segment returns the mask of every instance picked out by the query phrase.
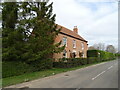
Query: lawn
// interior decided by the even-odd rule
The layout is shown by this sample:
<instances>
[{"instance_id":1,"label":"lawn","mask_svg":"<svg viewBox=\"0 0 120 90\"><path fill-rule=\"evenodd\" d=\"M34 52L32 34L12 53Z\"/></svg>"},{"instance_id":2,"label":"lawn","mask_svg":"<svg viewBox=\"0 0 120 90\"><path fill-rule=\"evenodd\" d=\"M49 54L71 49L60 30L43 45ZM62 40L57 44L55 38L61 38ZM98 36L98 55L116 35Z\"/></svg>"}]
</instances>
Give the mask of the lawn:
<instances>
[{"instance_id":1,"label":"lawn","mask_svg":"<svg viewBox=\"0 0 120 90\"><path fill-rule=\"evenodd\" d=\"M102 63L104 62L98 62L100 63L89 64L85 65L72 68L55 68L47 70L37 72L27 73L22 75L10 77L4 78L2 80L2 87L3 87L16 84L24 82L26 82L40 78L42 78L53 75L60 73L69 71L78 69L82 68L96 64Z\"/></svg>"}]
</instances>

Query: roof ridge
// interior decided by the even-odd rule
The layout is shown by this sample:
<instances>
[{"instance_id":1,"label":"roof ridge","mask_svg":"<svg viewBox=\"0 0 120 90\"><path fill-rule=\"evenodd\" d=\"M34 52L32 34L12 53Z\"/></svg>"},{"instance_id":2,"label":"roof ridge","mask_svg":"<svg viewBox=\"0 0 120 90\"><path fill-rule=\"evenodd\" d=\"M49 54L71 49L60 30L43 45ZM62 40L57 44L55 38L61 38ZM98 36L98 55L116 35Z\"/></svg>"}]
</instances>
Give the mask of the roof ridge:
<instances>
[{"instance_id":1,"label":"roof ridge","mask_svg":"<svg viewBox=\"0 0 120 90\"><path fill-rule=\"evenodd\" d=\"M73 31L61 25L57 25L60 27L62 27L62 30L60 32L73 36L80 39L84 41L87 41L77 33L76 33ZM67 31L66 32L66 30L67 30Z\"/></svg>"}]
</instances>

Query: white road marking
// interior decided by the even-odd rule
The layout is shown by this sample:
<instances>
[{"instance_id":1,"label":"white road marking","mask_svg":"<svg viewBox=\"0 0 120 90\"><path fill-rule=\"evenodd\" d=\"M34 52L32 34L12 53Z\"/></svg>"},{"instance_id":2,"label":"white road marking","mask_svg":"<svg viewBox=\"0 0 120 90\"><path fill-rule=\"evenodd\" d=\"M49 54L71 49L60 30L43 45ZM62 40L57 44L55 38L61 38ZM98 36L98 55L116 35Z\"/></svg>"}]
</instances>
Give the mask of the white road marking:
<instances>
[{"instance_id":1,"label":"white road marking","mask_svg":"<svg viewBox=\"0 0 120 90\"><path fill-rule=\"evenodd\" d=\"M95 77L91 79L93 80L100 76L101 75L107 71L104 71L102 72ZM109 66L111 67L108 67L108 70L112 68L113 68L113 66Z\"/></svg>"},{"instance_id":2,"label":"white road marking","mask_svg":"<svg viewBox=\"0 0 120 90\"><path fill-rule=\"evenodd\" d=\"M100 76L101 75L107 71L104 71L102 72L95 77L91 79L93 80Z\"/></svg>"},{"instance_id":3,"label":"white road marking","mask_svg":"<svg viewBox=\"0 0 120 90\"><path fill-rule=\"evenodd\" d=\"M111 66L107 69L110 69L114 66Z\"/></svg>"}]
</instances>

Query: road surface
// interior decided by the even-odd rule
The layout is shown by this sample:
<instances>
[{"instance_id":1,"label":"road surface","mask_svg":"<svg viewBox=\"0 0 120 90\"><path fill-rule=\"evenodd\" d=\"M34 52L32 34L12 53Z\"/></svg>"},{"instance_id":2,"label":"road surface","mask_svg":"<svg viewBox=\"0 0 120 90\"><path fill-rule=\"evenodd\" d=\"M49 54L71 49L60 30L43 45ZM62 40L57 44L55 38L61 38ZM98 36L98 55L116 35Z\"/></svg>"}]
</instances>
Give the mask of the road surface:
<instances>
[{"instance_id":1,"label":"road surface","mask_svg":"<svg viewBox=\"0 0 120 90\"><path fill-rule=\"evenodd\" d=\"M114 61L105 62L100 64L90 66L85 68L79 69L76 70L63 73L48 77L47 77L40 79L35 80L28 82L16 85L9 86L9 88L22 88L26 87L33 88L79 88L77 89L84 88L118 88L118 60L114 60Z\"/></svg>"}]
</instances>

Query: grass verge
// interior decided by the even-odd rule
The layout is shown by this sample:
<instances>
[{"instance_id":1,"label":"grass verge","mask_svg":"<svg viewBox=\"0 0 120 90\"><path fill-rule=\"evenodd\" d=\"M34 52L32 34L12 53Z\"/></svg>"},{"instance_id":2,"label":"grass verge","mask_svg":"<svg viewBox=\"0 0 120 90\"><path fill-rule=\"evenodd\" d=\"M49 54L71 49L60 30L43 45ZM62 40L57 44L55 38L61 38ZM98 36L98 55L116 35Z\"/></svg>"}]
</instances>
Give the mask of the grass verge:
<instances>
[{"instance_id":1,"label":"grass verge","mask_svg":"<svg viewBox=\"0 0 120 90\"><path fill-rule=\"evenodd\" d=\"M2 78L2 87L8 86L20 83L25 82L26 82L40 78L42 78L53 75L60 73L74 70L82 68L96 64L103 63L104 62L97 62L98 63L90 64L89 64L81 66L70 68L55 68L47 70L37 72L27 73L22 75L10 77L4 78ZM108 61L103 61L106 62Z\"/></svg>"}]
</instances>

